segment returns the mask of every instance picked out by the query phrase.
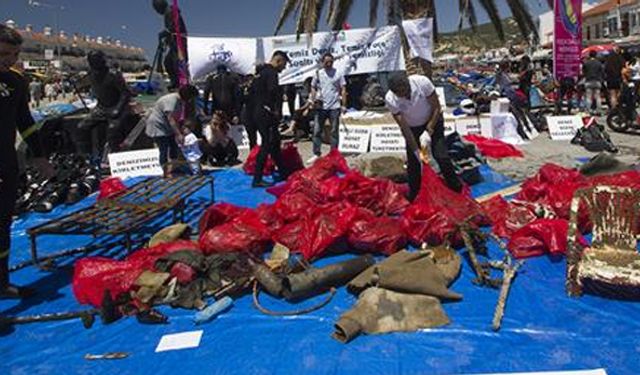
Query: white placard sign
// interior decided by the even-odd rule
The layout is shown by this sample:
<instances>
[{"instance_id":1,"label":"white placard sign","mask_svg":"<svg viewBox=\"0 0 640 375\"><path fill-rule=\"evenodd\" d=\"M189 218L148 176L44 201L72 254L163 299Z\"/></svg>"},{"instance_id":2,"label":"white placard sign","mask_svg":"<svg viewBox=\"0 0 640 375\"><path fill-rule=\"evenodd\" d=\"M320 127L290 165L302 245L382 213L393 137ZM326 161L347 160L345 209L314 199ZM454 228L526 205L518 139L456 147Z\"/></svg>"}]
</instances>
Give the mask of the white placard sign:
<instances>
[{"instance_id":1,"label":"white placard sign","mask_svg":"<svg viewBox=\"0 0 640 375\"><path fill-rule=\"evenodd\" d=\"M478 116L465 116L457 118L455 122L456 130L461 136L470 135L476 135L481 134L481 128Z\"/></svg>"},{"instance_id":2,"label":"white placard sign","mask_svg":"<svg viewBox=\"0 0 640 375\"><path fill-rule=\"evenodd\" d=\"M583 126L582 119L578 116L547 116L547 122L550 136L552 140L564 141L573 139L576 134L577 130Z\"/></svg>"},{"instance_id":3,"label":"white placard sign","mask_svg":"<svg viewBox=\"0 0 640 375\"><path fill-rule=\"evenodd\" d=\"M258 39L254 38L229 38L207 37L188 37L187 41L188 47L189 67L191 78L196 80L204 77L210 73L214 72L219 65L223 65L233 72L241 74L250 74L254 72L254 67L258 58L257 50Z\"/></svg>"},{"instance_id":4,"label":"white placard sign","mask_svg":"<svg viewBox=\"0 0 640 375\"><path fill-rule=\"evenodd\" d=\"M340 126L339 137L339 151L345 153L366 153L368 150L372 126L360 126L350 125L345 128L345 126Z\"/></svg>"},{"instance_id":5,"label":"white placard sign","mask_svg":"<svg viewBox=\"0 0 640 375\"><path fill-rule=\"evenodd\" d=\"M246 149L250 149L250 144L248 134L244 125L231 125L230 128L229 134L235 143L239 150ZM261 144L261 138L259 133L257 133L257 145Z\"/></svg>"},{"instance_id":6,"label":"white placard sign","mask_svg":"<svg viewBox=\"0 0 640 375\"><path fill-rule=\"evenodd\" d=\"M393 125L385 125L373 126L371 130L371 153L402 153L406 152L406 142L399 126L395 124Z\"/></svg>"},{"instance_id":7,"label":"white placard sign","mask_svg":"<svg viewBox=\"0 0 640 375\"><path fill-rule=\"evenodd\" d=\"M280 85L303 82L308 78L314 76L316 71L320 66L320 59L327 51L335 56L335 67L340 74L348 75L378 72L404 70L404 60L400 33L397 26L386 26L377 28L356 29L333 32L322 32L314 33L311 39L308 34L270 37L262 39L265 61L269 59L275 50L285 51L291 60L286 69L280 74L279 81Z\"/></svg>"},{"instance_id":8,"label":"white placard sign","mask_svg":"<svg viewBox=\"0 0 640 375\"><path fill-rule=\"evenodd\" d=\"M445 136L454 133L456 130L456 121L455 117L450 117L445 115L444 120L444 132Z\"/></svg>"},{"instance_id":9,"label":"white placard sign","mask_svg":"<svg viewBox=\"0 0 640 375\"><path fill-rule=\"evenodd\" d=\"M510 113L506 114L491 114L492 130L493 138L499 139L504 142L516 145L524 143L517 131L517 120L513 114Z\"/></svg>"},{"instance_id":10,"label":"white placard sign","mask_svg":"<svg viewBox=\"0 0 640 375\"><path fill-rule=\"evenodd\" d=\"M491 115L486 114L482 114L480 117L480 121L481 135L484 137L489 138L493 138L493 128L492 124Z\"/></svg>"},{"instance_id":11,"label":"white placard sign","mask_svg":"<svg viewBox=\"0 0 640 375\"><path fill-rule=\"evenodd\" d=\"M108 156L111 173L112 176L116 177L125 178L141 176L163 176L163 170L159 162L159 149L147 149L145 150L141 150L117 153L109 154Z\"/></svg>"},{"instance_id":12,"label":"white placard sign","mask_svg":"<svg viewBox=\"0 0 640 375\"><path fill-rule=\"evenodd\" d=\"M157 346L155 352L160 352L193 348L199 347L203 334L203 330L198 331L187 332L172 334L168 334L163 336Z\"/></svg>"}]
</instances>

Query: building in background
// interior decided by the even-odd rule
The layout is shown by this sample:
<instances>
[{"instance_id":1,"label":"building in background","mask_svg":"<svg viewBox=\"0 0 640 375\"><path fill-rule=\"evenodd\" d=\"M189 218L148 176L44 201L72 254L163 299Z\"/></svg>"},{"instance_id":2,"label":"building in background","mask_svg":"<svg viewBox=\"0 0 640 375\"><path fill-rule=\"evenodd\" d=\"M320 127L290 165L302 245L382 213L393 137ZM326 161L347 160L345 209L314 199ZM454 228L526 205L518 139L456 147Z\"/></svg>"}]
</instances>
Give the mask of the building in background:
<instances>
[{"instance_id":1,"label":"building in background","mask_svg":"<svg viewBox=\"0 0 640 375\"><path fill-rule=\"evenodd\" d=\"M137 72L145 70L148 66L148 62L145 56L145 51L141 48L125 45L119 40L99 37L93 38L87 35L75 34L69 35L63 31L57 31L47 26L41 32L37 32L29 24L21 29L14 21L9 20L4 24L17 30L23 36L24 40L21 56L22 68L27 71L47 72L53 70L60 70L66 72L75 72L89 69L85 57L90 50L101 50L107 55L111 64L115 64L124 72Z\"/></svg>"},{"instance_id":2,"label":"building in background","mask_svg":"<svg viewBox=\"0 0 640 375\"><path fill-rule=\"evenodd\" d=\"M585 45L605 44L614 42L623 46L636 44L640 44L640 0L607 0L598 4L583 14L583 33Z\"/></svg>"}]
</instances>

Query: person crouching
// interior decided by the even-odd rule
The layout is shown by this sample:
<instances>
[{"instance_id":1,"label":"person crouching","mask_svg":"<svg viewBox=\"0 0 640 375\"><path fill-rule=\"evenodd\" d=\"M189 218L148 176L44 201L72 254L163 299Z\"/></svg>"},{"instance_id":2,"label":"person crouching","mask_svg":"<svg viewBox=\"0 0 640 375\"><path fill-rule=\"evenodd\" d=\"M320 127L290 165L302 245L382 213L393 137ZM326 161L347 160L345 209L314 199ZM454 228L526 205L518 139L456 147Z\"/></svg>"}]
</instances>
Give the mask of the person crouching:
<instances>
[{"instance_id":1,"label":"person crouching","mask_svg":"<svg viewBox=\"0 0 640 375\"><path fill-rule=\"evenodd\" d=\"M216 111L213 115L211 122L203 129L204 139L200 144L207 158L213 166L231 166L237 164L239 152L237 146L230 135L230 127L223 112Z\"/></svg>"}]
</instances>

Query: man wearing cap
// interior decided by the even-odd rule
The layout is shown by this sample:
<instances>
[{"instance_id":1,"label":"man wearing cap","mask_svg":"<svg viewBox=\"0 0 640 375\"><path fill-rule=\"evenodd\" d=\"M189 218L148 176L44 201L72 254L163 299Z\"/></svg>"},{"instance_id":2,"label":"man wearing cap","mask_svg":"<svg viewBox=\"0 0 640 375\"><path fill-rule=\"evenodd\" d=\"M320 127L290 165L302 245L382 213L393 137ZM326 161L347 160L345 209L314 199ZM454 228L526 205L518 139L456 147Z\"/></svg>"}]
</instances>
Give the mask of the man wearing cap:
<instances>
[{"instance_id":1,"label":"man wearing cap","mask_svg":"<svg viewBox=\"0 0 640 375\"><path fill-rule=\"evenodd\" d=\"M282 178L286 179L287 172L283 167L281 155L281 140L278 126L282 117L283 91L279 84L278 74L283 71L290 60L285 51L275 51L269 63L265 64L261 71L257 75L253 84L254 86L253 98L255 105L254 120L261 138L261 142L260 150L257 156L256 165L252 187L269 187L270 185L262 180L263 169L268 155L270 155L275 163Z\"/></svg>"},{"instance_id":2,"label":"man wearing cap","mask_svg":"<svg viewBox=\"0 0 640 375\"><path fill-rule=\"evenodd\" d=\"M408 76L403 71L391 75L389 79L389 90L386 95L385 100L388 108L400 127L406 141L408 178L410 190L409 198L412 202L418 195L421 183L421 163L428 163L428 157L421 151L419 144L421 135L426 131L431 139L431 151L449 188L457 192L462 191L462 184L456 175L454 166L448 154L444 133L444 121L442 111L434 85L429 78L419 75Z\"/></svg>"}]
</instances>

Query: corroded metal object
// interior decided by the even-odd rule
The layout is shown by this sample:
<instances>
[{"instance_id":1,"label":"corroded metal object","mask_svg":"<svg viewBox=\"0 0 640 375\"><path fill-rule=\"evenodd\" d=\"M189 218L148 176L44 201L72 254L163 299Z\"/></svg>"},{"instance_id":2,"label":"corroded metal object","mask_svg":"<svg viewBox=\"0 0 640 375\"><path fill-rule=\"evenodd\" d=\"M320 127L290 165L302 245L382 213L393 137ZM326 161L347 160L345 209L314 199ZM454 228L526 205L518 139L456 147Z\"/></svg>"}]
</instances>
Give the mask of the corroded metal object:
<instances>
[{"instance_id":1,"label":"corroded metal object","mask_svg":"<svg viewBox=\"0 0 640 375\"><path fill-rule=\"evenodd\" d=\"M497 331L501 328L501 324L504 314L506 303L513 279L514 279L518 270L524 262L521 261L513 262L511 257L507 255L504 261L491 262L492 267L503 271L503 281L500 292L497 305L494 314L492 325L492 330Z\"/></svg>"},{"instance_id":2,"label":"corroded metal object","mask_svg":"<svg viewBox=\"0 0 640 375\"><path fill-rule=\"evenodd\" d=\"M640 298L640 255L637 249L637 237L640 226L640 191L636 189L608 186L597 186L576 191L571 206L571 214L568 233L566 288L568 295L576 297L581 295L586 284L595 292L617 298ZM592 226L593 241L589 247L583 248L575 238L579 235L578 220L582 209L586 210Z\"/></svg>"},{"instance_id":3,"label":"corroded metal object","mask_svg":"<svg viewBox=\"0 0 640 375\"><path fill-rule=\"evenodd\" d=\"M134 185L124 193L112 199L101 200L87 208L29 229L28 233L31 238L31 251L34 264L39 265L37 250L37 237L44 234L67 235L124 236L127 250L131 251L132 245L132 236L143 226L151 223L169 212L173 212L173 223L184 219L185 202L187 198L205 186L209 185L211 190L211 203L214 199L213 178L208 176L189 176L168 179L160 178L150 178Z\"/></svg>"}]
</instances>

